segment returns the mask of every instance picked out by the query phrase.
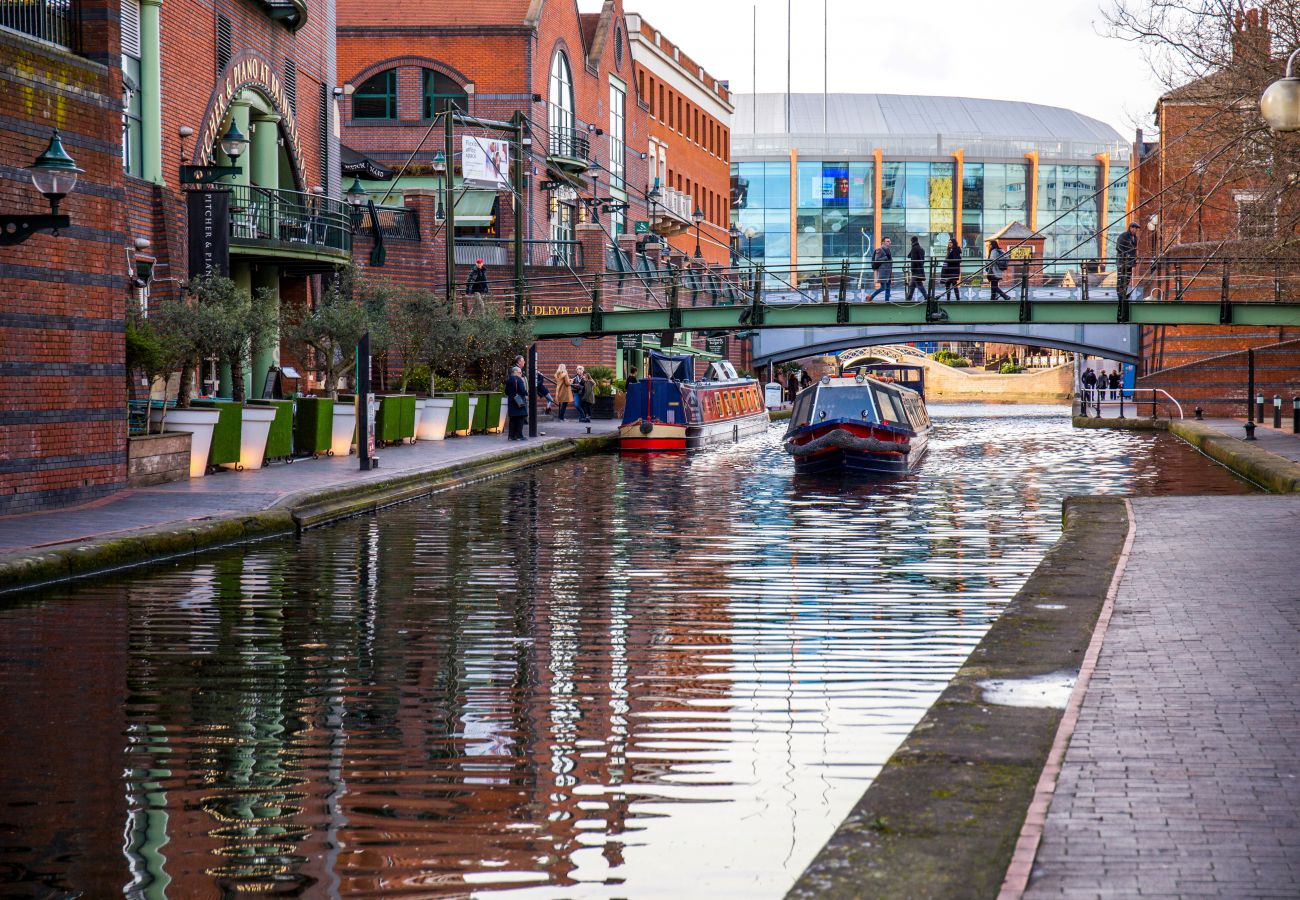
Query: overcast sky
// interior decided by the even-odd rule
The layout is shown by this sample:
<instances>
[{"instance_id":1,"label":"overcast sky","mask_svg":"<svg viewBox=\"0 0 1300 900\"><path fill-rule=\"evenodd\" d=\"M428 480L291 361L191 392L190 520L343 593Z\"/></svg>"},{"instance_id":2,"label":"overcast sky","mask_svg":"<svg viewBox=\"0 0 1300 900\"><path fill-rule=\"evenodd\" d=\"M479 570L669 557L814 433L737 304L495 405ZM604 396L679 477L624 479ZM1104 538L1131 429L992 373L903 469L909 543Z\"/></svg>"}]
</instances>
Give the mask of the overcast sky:
<instances>
[{"instance_id":1,"label":"overcast sky","mask_svg":"<svg viewBox=\"0 0 1300 900\"><path fill-rule=\"evenodd\" d=\"M1004 0L995 4L968 0L826 0L829 4L829 87L830 91L940 95L1027 101L1069 108L1113 125L1127 140L1136 124L1154 132L1150 113L1161 91L1136 45L1104 36L1105 25L1098 0ZM786 91L786 0L624 0L625 11L640 13L715 76L730 81L735 92L750 92L754 86L752 45L753 11L757 8L758 48L757 86L760 93ZM793 0L794 92L821 92L823 85L823 0ZM583 12L600 10L602 0L578 0Z\"/></svg>"}]
</instances>

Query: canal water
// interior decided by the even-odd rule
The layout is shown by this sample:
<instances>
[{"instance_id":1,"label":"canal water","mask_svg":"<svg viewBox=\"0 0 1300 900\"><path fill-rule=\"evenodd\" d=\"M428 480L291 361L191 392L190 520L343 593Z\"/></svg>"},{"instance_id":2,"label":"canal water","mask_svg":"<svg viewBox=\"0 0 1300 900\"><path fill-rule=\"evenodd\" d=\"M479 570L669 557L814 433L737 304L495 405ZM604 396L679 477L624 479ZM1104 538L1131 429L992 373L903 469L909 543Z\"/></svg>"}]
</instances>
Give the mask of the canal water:
<instances>
[{"instance_id":1,"label":"canal water","mask_svg":"<svg viewBox=\"0 0 1300 900\"><path fill-rule=\"evenodd\" d=\"M499 479L309 533L13 600L0 606L0 896L220 898L250 891L314 896L781 897L1058 536L1062 498L1071 494L1241 493L1251 488L1167 435L1073 429L1062 407L936 406L930 454L916 475L879 484L795 478L778 441L780 429L741 446L687 458L588 457Z\"/></svg>"}]
</instances>

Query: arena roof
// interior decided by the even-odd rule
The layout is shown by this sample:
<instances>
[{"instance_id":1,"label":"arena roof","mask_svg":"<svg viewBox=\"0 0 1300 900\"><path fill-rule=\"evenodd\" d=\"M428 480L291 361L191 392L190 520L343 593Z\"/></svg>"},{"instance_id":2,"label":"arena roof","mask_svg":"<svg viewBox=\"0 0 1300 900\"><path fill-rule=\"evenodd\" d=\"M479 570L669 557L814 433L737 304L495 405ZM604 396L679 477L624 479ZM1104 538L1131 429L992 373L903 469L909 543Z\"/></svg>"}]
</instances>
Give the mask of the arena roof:
<instances>
[{"instance_id":1,"label":"arena roof","mask_svg":"<svg viewBox=\"0 0 1300 900\"><path fill-rule=\"evenodd\" d=\"M732 124L732 157L738 159L784 154L792 148L816 154L870 155L877 146L888 156L947 156L957 149L982 158L1022 158L1025 152L1037 151L1042 159L1089 160L1106 151L1114 160L1127 160L1130 144L1110 125L1067 109L1024 102L953 97L877 94L792 94L789 98L789 134L786 128L786 94L736 94Z\"/></svg>"}]
</instances>

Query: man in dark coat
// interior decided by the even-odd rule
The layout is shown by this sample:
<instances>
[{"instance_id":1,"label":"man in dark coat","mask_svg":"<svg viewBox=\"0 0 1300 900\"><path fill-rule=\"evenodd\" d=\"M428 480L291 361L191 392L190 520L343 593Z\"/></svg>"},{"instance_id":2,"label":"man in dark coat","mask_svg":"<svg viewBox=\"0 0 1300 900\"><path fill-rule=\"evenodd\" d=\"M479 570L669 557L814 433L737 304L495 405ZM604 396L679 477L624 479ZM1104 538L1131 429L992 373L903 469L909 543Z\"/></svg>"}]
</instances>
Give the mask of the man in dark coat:
<instances>
[{"instance_id":1,"label":"man in dark coat","mask_svg":"<svg viewBox=\"0 0 1300 900\"><path fill-rule=\"evenodd\" d=\"M506 384L506 395L508 407L508 429L509 440L524 440L525 436L523 432L529 409L527 385L522 376L522 370L517 366L513 366Z\"/></svg>"},{"instance_id":2,"label":"man in dark coat","mask_svg":"<svg viewBox=\"0 0 1300 900\"><path fill-rule=\"evenodd\" d=\"M480 258L475 261L474 267L471 271L466 286L466 294L489 294L489 289L484 260Z\"/></svg>"},{"instance_id":3,"label":"man in dark coat","mask_svg":"<svg viewBox=\"0 0 1300 900\"><path fill-rule=\"evenodd\" d=\"M915 291L920 290L923 300L928 300L928 294L925 284L925 263L926 255L924 250L921 246L918 237L914 236L911 239L911 245L907 255L910 262L910 277L906 300L911 301Z\"/></svg>"},{"instance_id":4,"label":"man in dark coat","mask_svg":"<svg viewBox=\"0 0 1300 900\"><path fill-rule=\"evenodd\" d=\"M875 278L879 285L869 298L868 302L874 301L875 296L883 291L885 295L885 301L889 303L891 294L893 265L892 261L891 238L884 238L881 244L872 255L872 267Z\"/></svg>"},{"instance_id":5,"label":"man in dark coat","mask_svg":"<svg viewBox=\"0 0 1300 900\"><path fill-rule=\"evenodd\" d=\"M1140 226L1136 223L1131 223L1128 228L1119 238L1116 243L1117 259L1117 293L1120 298L1127 298L1129 294L1131 278L1136 263Z\"/></svg>"}]
</instances>

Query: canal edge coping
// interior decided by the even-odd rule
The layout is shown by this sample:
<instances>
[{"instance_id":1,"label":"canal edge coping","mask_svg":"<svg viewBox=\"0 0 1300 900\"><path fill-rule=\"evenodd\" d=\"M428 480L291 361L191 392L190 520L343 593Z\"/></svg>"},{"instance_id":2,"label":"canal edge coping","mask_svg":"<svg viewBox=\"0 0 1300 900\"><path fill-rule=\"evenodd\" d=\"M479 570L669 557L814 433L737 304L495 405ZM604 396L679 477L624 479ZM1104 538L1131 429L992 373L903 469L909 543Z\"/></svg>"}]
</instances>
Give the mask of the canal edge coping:
<instances>
[{"instance_id":1,"label":"canal edge coping","mask_svg":"<svg viewBox=\"0 0 1300 900\"><path fill-rule=\"evenodd\" d=\"M786 896L795 900L872 897L996 897L1000 891L1064 715L1063 709L1000 706L984 702L982 680L1018 680L1046 675L1076 675L1081 670L1130 528L1124 500L1111 497L1070 497L1063 503L1064 531L941 694L878 774L856 805Z\"/></svg>"},{"instance_id":2,"label":"canal edge coping","mask_svg":"<svg viewBox=\"0 0 1300 900\"><path fill-rule=\"evenodd\" d=\"M1203 423L1192 420L1172 420L1131 418L1119 419L1073 416L1071 421L1075 427L1167 431L1240 476L1271 492L1278 493L1300 492L1300 464L1234 437Z\"/></svg>"},{"instance_id":3,"label":"canal edge coping","mask_svg":"<svg viewBox=\"0 0 1300 900\"><path fill-rule=\"evenodd\" d=\"M0 596L144 565L166 561L237 544L292 534L440 492L566 458L600 451L614 442L616 434L561 439L519 448L509 448L472 460L356 484L294 493L259 511L218 515L201 522L173 523L105 537L0 555Z\"/></svg>"}]
</instances>

